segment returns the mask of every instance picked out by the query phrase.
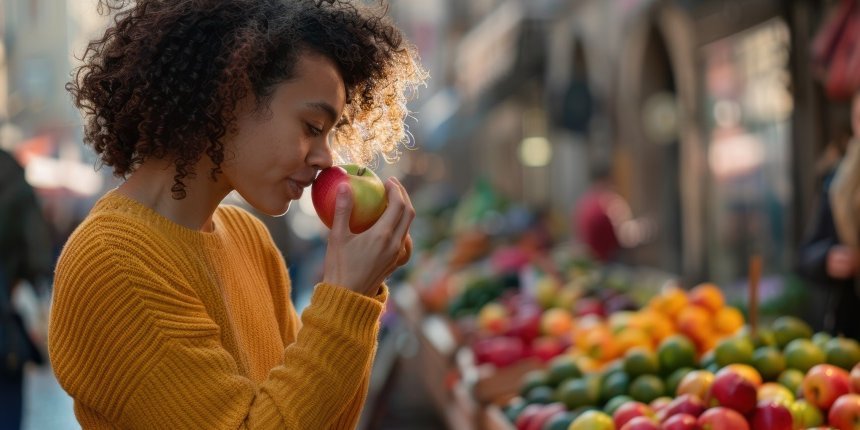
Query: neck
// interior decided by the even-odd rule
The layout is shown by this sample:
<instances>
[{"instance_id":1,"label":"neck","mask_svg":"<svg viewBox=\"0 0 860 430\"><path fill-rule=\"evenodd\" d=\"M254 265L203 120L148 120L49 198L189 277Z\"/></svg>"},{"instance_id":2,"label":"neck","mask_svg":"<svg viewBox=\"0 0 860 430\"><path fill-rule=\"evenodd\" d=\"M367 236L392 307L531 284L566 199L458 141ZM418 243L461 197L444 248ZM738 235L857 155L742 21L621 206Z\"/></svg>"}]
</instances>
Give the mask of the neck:
<instances>
[{"instance_id":1,"label":"neck","mask_svg":"<svg viewBox=\"0 0 860 430\"><path fill-rule=\"evenodd\" d=\"M180 200L174 199L171 189L174 184L175 169L173 163L163 160L149 160L138 167L125 182L118 187L119 192L139 202L172 221L190 229L209 232L214 229L212 217L217 207L231 190L223 182L223 177L219 177L219 181L212 181L209 174L211 167L202 165L202 160L195 168L196 176L184 178L186 197Z\"/></svg>"}]
</instances>

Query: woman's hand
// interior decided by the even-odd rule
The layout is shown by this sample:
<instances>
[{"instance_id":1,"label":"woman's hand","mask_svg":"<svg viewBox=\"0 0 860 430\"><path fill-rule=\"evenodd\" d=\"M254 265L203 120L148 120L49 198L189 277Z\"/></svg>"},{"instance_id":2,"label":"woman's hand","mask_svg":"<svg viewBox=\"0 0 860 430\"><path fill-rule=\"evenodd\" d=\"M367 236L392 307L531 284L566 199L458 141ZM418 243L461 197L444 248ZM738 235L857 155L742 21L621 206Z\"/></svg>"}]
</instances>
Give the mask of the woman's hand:
<instances>
[{"instance_id":1,"label":"woman's hand","mask_svg":"<svg viewBox=\"0 0 860 430\"><path fill-rule=\"evenodd\" d=\"M829 276L836 279L848 279L854 276L857 270L857 264L858 260L856 254L852 248L842 245L835 245L828 251L826 259L826 271Z\"/></svg>"},{"instance_id":2,"label":"woman's hand","mask_svg":"<svg viewBox=\"0 0 860 430\"><path fill-rule=\"evenodd\" d=\"M324 264L324 273L323 282L344 287L356 292L371 296L377 294L379 286L395 269L408 261L412 250L412 241L408 233L411 223L415 216L415 211L403 186L396 179L392 178L385 182L388 202L387 207L380 218L370 229L358 234L352 233L349 228L349 218L353 204L351 192L348 186L344 184L338 186L335 212Z\"/></svg>"}]
</instances>

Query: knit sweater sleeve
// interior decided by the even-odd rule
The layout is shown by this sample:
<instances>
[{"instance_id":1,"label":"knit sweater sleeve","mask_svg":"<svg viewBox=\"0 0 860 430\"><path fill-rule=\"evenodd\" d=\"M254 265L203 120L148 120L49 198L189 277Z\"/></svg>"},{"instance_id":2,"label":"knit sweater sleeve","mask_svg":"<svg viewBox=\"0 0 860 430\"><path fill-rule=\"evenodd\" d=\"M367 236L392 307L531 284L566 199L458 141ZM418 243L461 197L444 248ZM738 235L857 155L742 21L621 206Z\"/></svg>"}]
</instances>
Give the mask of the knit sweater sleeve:
<instances>
[{"instance_id":1,"label":"knit sweater sleeve","mask_svg":"<svg viewBox=\"0 0 860 430\"><path fill-rule=\"evenodd\" d=\"M285 348L283 363L272 369L267 380L258 385L239 373L236 361L220 344L220 328L209 316L191 286L183 284L181 272L150 255L122 251L108 242L89 238L64 251L55 277L55 295L50 324L49 347L54 370L60 384L85 408L120 429L250 428L328 429L342 423L348 405L353 404L358 386L366 379L375 348L379 317L386 297L369 298L332 285L319 284L302 316L302 327L295 342Z\"/></svg>"}]
</instances>

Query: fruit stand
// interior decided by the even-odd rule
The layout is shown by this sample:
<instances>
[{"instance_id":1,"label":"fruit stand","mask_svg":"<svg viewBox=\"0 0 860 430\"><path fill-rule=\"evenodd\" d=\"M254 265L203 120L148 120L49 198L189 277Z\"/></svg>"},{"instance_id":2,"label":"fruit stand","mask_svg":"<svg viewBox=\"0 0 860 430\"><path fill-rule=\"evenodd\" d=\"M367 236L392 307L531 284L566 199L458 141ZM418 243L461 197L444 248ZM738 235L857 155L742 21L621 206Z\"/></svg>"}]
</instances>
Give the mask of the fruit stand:
<instances>
[{"instance_id":1,"label":"fruit stand","mask_svg":"<svg viewBox=\"0 0 860 430\"><path fill-rule=\"evenodd\" d=\"M439 411L451 428L512 430L603 429L796 429L826 425L849 429L860 416L860 345L856 340L813 332L805 322L792 316L780 316L750 327L746 310L728 304L719 285L704 283L684 289L671 275L648 269L622 266L603 266L583 257L572 244L561 244L538 253L526 248L482 243L473 236L461 240L445 254L436 254L414 269L395 296L395 303L420 341L420 354L426 369L424 377Z\"/></svg>"}]
</instances>

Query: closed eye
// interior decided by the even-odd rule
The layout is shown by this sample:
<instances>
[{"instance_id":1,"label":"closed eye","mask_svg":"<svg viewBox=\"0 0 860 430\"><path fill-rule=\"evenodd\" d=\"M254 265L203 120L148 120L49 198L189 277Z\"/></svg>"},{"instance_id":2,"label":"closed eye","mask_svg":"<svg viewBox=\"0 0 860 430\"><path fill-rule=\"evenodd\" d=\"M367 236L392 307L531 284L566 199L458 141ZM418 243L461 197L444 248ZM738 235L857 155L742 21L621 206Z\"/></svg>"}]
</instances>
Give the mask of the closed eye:
<instances>
[{"instance_id":1,"label":"closed eye","mask_svg":"<svg viewBox=\"0 0 860 430\"><path fill-rule=\"evenodd\" d=\"M314 137L317 137L322 135L322 129L318 127L314 126L309 123L306 123L306 126L310 135Z\"/></svg>"}]
</instances>

